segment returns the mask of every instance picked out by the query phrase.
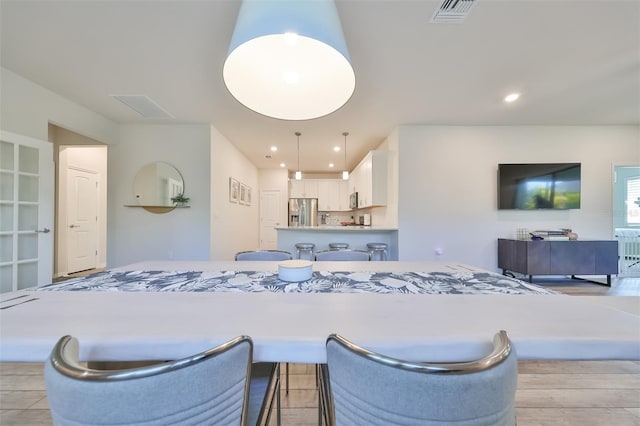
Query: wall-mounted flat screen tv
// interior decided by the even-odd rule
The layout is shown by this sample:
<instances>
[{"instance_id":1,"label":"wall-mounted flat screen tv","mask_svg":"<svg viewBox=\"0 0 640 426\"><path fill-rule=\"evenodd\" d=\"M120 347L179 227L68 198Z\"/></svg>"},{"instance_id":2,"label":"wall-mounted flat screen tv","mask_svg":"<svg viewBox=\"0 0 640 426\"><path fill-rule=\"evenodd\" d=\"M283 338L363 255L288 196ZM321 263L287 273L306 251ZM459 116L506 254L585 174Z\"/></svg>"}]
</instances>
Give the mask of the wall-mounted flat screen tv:
<instances>
[{"instance_id":1,"label":"wall-mounted flat screen tv","mask_svg":"<svg viewBox=\"0 0 640 426\"><path fill-rule=\"evenodd\" d=\"M549 209L579 209L581 197L581 163L528 163L526 164L499 164L498 173L498 209L513 209L526 210Z\"/></svg>"}]
</instances>

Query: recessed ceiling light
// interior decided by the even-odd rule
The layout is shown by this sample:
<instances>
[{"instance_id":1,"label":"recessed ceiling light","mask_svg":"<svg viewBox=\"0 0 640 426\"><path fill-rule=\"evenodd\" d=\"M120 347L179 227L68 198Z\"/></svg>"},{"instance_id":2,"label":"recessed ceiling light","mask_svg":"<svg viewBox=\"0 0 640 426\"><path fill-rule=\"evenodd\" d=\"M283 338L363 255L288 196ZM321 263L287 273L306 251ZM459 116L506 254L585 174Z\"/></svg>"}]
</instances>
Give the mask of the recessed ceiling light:
<instances>
[{"instance_id":1,"label":"recessed ceiling light","mask_svg":"<svg viewBox=\"0 0 640 426\"><path fill-rule=\"evenodd\" d=\"M275 152L279 149L275 146L271 146L270 149L272 152Z\"/></svg>"},{"instance_id":2,"label":"recessed ceiling light","mask_svg":"<svg viewBox=\"0 0 640 426\"><path fill-rule=\"evenodd\" d=\"M334 166L334 163L329 163L328 167L331 168L335 167Z\"/></svg>"},{"instance_id":3,"label":"recessed ceiling light","mask_svg":"<svg viewBox=\"0 0 640 426\"><path fill-rule=\"evenodd\" d=\"M338 152L342 149L338 146L336 146L333 148L334 152Z\"/></svg>"},{"instance_id":4,"label":"recessed ceiling light","mask_svg":"<svg viewBox=\"0 0 640 426\"><path fill-rule=\"evenodd\" d=\"M520 95L519 93L511 93L504 98L504 101L510 103L515 101L519 99Z\"/></svg>"},{"instance_id":5,"label":"recessed ceiling light","mask_svg":"<svg viewBox=\"0 0 640 426\"><path fill-rule=\"evenodd\" d=\"M286 167L285 163L280 163L280 167L282 168Z\"/></svg>"}]
</instances>

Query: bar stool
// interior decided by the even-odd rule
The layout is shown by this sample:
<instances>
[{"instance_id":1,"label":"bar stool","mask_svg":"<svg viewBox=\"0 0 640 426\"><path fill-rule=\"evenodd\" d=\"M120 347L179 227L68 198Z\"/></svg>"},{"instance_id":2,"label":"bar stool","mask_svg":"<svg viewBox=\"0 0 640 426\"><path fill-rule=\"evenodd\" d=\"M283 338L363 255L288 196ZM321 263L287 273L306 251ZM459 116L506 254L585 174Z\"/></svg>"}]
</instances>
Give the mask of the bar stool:
<instances>
[{"instance_id":1,"label":"bar stool","mask_svg":"<svg viewBox=\"0 0 640 426\"><path fill-rule=\"evenodd\" d=\"M330 243L329 245L329 249L332 250L344 250L349 249L349 244L347 243Z\"/></svg>"},{"instance_id":2,"label":"bar stool","mask_svg":"<svg viewBox=\"0 0 640 426\"><path fill-rule=\"evenodd\" d=\"M387 260L387 249L388 245L385 243L367 243L367 249L371 256L372 261L376 260L385 261Z\"/></svg>"},{"instance_id":3,"label":"bar stool","mask_svg":"<svg viewBox=\"0 0 640 426\"><path fill-rule=\"evenodd\" d=\"M304 259L314 261L314 252L315 244L311 243L296 243L295 246L297 250L297 259Z\"/></svg>"}]
</instances>

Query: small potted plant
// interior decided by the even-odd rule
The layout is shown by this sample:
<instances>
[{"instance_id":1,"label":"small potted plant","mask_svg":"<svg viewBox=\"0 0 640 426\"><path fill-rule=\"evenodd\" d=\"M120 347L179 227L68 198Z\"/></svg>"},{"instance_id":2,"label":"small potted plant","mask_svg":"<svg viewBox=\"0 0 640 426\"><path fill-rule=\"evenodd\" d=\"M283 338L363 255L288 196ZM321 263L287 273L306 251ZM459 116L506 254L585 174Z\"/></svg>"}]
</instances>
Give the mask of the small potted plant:
<instances>
[{"instance_id":1,"label":"small potted plant","mask_svg":"<svg viewBox=\"0 0 640 426\"><path fill-rule=\"evenodd\" d=\"M187 203L189 202L190 198L186 197L185 198L183 194L179 194L171 198L171 201L177 206L183 206Z\"/></svg>"}]
</instances>

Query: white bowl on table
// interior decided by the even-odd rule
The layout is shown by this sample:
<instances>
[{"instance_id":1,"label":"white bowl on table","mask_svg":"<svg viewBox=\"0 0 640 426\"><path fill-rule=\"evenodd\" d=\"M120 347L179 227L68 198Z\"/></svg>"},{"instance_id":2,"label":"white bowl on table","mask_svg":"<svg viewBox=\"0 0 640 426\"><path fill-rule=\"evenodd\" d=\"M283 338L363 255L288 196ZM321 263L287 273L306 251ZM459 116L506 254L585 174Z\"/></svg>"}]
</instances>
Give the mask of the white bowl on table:
<instances>
[{"instance_id":1,"label":"white bowl on table","mask_svg":"<svg viewBox=\"0 0 640 426\"><path fill-rule=\"evenodd\" d=\"M312 276L312 271L313 261L298 259L288 260L278 263L278 275L280 280L291 282L299 282L309 280Z\"/></svg>"}]
</instances>

